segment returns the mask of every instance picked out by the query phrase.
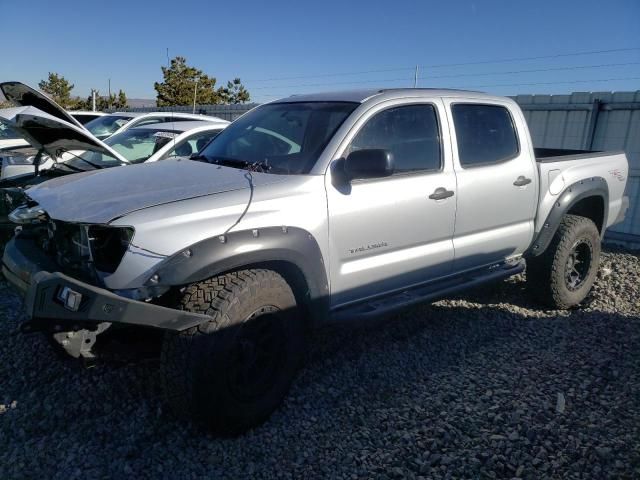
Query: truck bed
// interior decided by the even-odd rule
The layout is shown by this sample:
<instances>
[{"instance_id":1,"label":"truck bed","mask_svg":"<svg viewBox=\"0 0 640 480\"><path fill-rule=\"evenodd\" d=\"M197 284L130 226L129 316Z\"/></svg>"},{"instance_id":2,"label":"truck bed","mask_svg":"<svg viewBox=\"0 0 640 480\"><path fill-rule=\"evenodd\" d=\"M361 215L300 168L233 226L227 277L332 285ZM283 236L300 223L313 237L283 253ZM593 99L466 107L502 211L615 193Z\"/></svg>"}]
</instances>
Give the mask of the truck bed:
<instances>
[{"instance_id":1,"label":"truck bed","mask_svg":"<svg viewBox=\"0 0 640 480\"><path fill-rule=\"evenodd\" d=\"M563 161L576 160L591 158L602 156L609 156L613 154L624 153L623 151L618 152L590 150L567 149L549 148L534 148L534 153L537 163L547 163Z\"/></svg>"},{"instance_id":2,"label":"truck bed","mask_svg":"<svg viewBox=\"0 0 640 480\"><path fill-rule=\"evenodd\" d=\"M540 191L539 206L535 224L535 231L539 232L553 205L564 191L574 185L587 180L604 179L606 185L608 205L603 205L606 209L606 227L612 225L626 209L626 204L624 198L624 192L628 170L628 163L625 153L621 151L593 151L534 148L540 181Z\"/></svg>"}]
</instances>

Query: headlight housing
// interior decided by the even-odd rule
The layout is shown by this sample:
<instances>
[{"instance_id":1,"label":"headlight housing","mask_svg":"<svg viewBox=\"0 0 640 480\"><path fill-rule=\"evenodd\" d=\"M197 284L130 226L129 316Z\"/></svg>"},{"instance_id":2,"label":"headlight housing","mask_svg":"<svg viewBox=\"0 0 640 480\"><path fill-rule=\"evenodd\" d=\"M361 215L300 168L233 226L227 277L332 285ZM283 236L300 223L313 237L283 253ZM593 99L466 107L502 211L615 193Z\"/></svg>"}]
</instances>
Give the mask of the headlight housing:
<instances>
[{"instance_id":1,"label":"headlight housing","mask_svg":"<svg viewBox=\"0 0 640 480\"><path fill-rule=\"evenodd\" d=\"M14 223L19 224L27 224L40 223L46 220L46 211L37 205L33 206L24 205L17 208L11 212L8 216L9 220Z\"/></svg>"},{"instance_id":2,"label":"headlight housing","mask_svg":"<svg viewBox=\"0 0 640 480\"><path fill-rule=\"evenodd\" d=\"M118 267L132 240L134 235L134 229L130 227L117 227L98 225L93 225L88 227L88 234L94 266L97 270L107 273L114 273Z\"/></svg>"}]
</instances>

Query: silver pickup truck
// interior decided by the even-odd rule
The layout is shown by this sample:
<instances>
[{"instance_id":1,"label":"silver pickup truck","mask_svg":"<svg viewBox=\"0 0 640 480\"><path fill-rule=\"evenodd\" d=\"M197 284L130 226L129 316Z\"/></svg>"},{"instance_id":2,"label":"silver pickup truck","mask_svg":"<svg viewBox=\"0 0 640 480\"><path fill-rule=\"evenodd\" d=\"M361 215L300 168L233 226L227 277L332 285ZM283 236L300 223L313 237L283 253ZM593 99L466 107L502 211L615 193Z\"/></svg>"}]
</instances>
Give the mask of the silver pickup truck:
<instances>
[{"instance_id":1,"label":"silver pickup truck","mask_svg":"<svg viewBox=\"0 0 640 480\"><path fill-rule=\"evenodd\" d=\"M96 339L107 329L150 328L165 330L160 361L167 403L175 410L216 431L240 432L264 421L282 401L302 361L309 331L330 322L362 321L485 282L503 279L527 269L527 282L536 298L552 308L571 308L585 299L597 276L601 238L608 227L623 219L629 201L624 195L628 166L624 153L534 150L524 117L514 100L462 90L394 89L295 96L260 106L238 119L194 157L61 176L27 189L27 203L10 214L18 232L5 249L2 269L7 280L24 293L28 319L25 331L45 331L74 356L91 356Z\"/></svg>"}]
</instances>

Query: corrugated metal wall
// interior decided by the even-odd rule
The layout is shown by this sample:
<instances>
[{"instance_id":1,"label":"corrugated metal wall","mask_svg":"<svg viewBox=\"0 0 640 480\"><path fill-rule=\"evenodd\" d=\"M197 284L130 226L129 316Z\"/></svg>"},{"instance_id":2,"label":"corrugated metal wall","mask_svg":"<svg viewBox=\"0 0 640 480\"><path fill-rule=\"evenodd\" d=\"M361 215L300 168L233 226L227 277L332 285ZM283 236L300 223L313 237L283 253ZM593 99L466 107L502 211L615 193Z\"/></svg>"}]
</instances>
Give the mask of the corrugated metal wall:
<instances>
[{"instance_id":1,"label":"corrugated metal wall","mask_svg":"<svg viewBox=\"0 0 640 480\"><path fill-rule=\"evenodd\" d=\"M629 158L630 169L627 190L631 202L625 221L611 228L608 237L613 240L640 244L640 91L635 92L609 92L575 93L568 95L521 95L514 97L523 110L533 137L533 142L535 147L604 150L624 150Z\"/></svg>"}]
</instances>

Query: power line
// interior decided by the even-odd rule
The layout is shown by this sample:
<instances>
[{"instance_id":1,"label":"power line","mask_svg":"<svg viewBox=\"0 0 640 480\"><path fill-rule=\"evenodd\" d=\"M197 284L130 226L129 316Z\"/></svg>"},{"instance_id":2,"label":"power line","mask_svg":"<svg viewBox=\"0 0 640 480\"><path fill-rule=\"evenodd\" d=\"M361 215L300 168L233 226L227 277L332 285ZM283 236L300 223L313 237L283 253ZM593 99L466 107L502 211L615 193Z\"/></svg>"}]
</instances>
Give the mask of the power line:
<instances>
[{"instance_id":1,"label":"power line","mask_svg":"<svg viewBox=\"0 0 640 480\"><path fill-rule=\"evenodd\" d=\"M617 63L561 67L557 67L534 69L530 69L500 72L490 72L442 75L423 77L422 80L427 80L449 78L474 77L479 76L494 76L527 73L573 70L636 65L640 65L640 62L627 62L625 63ZM360 80L356 81L347 81L323 83L304 84L280 86L270 86L252 87L251 90L262 90L269 89L274 90L288 88L319 87L338 85L353 85L377 83L401 81L408 81L408 78L394 78L392 79Z\"/></svg>"},{"instance_id":2,"label":"power line","mask_svg":"<svg viewBox=\"0 0 640 480\"><path fill-rule=\"evenodd\" d=\"M636 80L640 80L640 77L620 77L618 78L598 79L584 80L564 81L542 82L520 83L503 84L481 85L468 86L456 87L457 88L486 88L493 87L516 86L526 86L545 85L566 84L589 83L607 82L614 81Z\"/></svg>"},{"instance_id":3,"label":"power line","mask_svg":"<svg viewBox=\"0 0 640 480\"><path fill-rule=\"evenodd\" d=\"M452 67L488 64L507 63L536 60L600 54L633 51L639 51L640 47L627 47L614 49L573 52L549 55L525 57L517 57L478 61L470 62L440 64L428 65L418 65L422 69L430 69ZM307 75L301 75L282 77L277 77L262 79L257 79L245 81L247 83L255 83L286 80L342 76L355 75L399 71L407 71L414 70L415 66L410 67L403 67L376 69L361 71L342 72Z\"/></svg>"}]
</instances>

